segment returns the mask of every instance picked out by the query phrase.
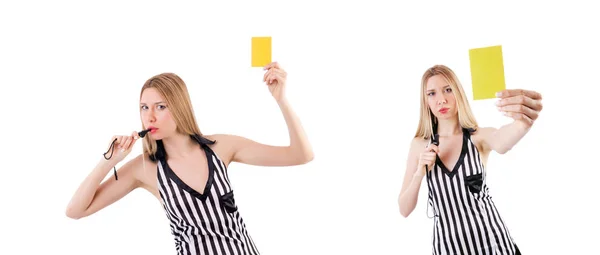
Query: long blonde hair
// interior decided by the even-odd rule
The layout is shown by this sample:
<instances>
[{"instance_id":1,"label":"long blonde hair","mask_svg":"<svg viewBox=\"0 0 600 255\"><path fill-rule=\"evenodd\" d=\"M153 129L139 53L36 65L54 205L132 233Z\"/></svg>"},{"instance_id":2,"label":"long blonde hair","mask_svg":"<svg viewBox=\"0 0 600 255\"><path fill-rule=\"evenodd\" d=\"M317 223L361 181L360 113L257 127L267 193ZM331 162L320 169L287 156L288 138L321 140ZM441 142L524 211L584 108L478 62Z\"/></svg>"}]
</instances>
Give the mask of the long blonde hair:
<instances>
[{"instance_id":1,"label":"long blonde hair","mask_svg":"<svg viewBox=\"0 0 600 255\"><path fill-rule=\"evenodd\" d=\"M143 86L140 93L140 100L143 93L146 89L152 88L156 89L166 102L169 110L176 124L176 132L183 134L194 136L195 135L201 136L202 134L197 124L187 87L183 80L180 77L173 73L161 73L148 79ZM148 136L143 137L143 148L144 157L149 156L152 160L158 149L157 141ZM142 127L145 131L146 128L142 121Z\"/></svg>"},{"instance_id":2,"label":"long blonde hair","mask_svg":"<svg viewBox=\"0 0 600 255\"><path fill-rule=\"evenodd\" d=\"M459 80L454 72L446 66L442 65L435 65L427 69L423 75L421 81L421 88L420 117L418 128L414 137L421 137L428 140L434 133L433 126L434 122L437 123L437 119L433 114L428 104L426 94L426 88L428 79L436 75L441 75L450 86L453 94L456 99L458 111L458 118L460 126L464 129L468 129L472 131L476 130L478 126L477 122L471 109L467 97Z\"/></svg>"}]
</instances>

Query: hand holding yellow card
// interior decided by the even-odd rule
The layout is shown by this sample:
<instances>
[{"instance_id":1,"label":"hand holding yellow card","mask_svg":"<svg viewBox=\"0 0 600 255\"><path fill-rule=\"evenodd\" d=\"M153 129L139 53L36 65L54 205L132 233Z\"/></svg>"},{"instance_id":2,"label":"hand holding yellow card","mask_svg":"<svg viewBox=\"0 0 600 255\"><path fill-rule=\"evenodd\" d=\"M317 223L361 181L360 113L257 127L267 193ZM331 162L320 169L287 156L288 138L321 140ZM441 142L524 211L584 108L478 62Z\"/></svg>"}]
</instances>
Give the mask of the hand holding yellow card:
<instances>
[{"instance_id":1,"label":"hand holding yellow card","mask_svg":"<svg viewBox=\"0 0 600 255\"><path fill-rule=\"evenodd\" d=\"M271 63L271 37L252 37L252 42L251 49L252 47L251 56L251 63L252 67L263 67L270 63Z\"/></svg>"},{"instance_id":2,"label":"hand holding yellow card","mask_svg":"<svg viewBox=\"0 0 600 255\"><path fill-rule=\"evenodd\" d=\"M506 88L505 81L503 59L502 49L501 46L490 46L492 47L477 48L469 50L470 64L472 83L473 94L474 100L496 98L496 92L502 91Z\"/></svg>"}]
</instances>

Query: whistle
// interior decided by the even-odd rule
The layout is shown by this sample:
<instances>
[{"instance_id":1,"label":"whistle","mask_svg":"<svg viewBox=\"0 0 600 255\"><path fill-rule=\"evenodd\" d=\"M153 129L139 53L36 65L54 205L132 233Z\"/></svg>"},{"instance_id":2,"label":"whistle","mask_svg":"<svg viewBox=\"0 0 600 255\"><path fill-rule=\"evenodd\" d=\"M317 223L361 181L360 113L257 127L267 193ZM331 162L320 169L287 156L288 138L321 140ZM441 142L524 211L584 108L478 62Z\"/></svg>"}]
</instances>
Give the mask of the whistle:
<instances>
[{"instance_id":1,"label":"whistle","mask_svg":"<svg viewBox=\"0 0 600 255\"><path fill-rule=\"evenodd\" d=\"M144 136L152 129L148 129L138 132L138 135L142 138L146 137Z\"/></svg>"}]
</instances>

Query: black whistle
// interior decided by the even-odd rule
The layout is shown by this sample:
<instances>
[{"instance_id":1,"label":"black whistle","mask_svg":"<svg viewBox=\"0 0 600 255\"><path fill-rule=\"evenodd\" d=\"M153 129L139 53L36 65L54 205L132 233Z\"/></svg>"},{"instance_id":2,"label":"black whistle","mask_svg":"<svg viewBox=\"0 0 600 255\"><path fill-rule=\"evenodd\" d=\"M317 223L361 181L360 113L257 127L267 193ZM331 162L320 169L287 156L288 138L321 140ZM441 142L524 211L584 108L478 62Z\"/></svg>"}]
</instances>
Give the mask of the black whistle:
<instances>
[{"instance_id":1,"label":"black whistle","mask_svg":"<svg viewBox=\"0 0 600 255\"><path fill-rule=\"evenodd\" d=\"M146 137L144 136L152 129L149 129L145 130L138 132L138 135L142 138Z\"/></svg>"}]
</instances>

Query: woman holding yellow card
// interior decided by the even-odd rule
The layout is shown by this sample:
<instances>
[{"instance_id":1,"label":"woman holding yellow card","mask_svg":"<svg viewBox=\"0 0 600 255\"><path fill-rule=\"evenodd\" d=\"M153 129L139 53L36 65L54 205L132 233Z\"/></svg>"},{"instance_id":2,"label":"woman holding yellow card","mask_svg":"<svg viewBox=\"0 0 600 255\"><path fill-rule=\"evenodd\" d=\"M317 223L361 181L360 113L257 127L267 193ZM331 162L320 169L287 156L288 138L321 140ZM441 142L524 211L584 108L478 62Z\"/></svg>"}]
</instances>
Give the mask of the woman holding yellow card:
<instances>
[{"instance_id":1,"label":"woman holding yellow card","mask_svg":"<svg viewBox=\"0 0 600 255\"><path fill-rule=\"evenodd\" d=\"M421 111L419 125L409 151L406 170L398 202L401 215L408 217L415 208L421 183L425 176L428 187L428 210L432 205L434 224L432 254L520 254L519 250L489 194L486 178L485 168L490 151L505 154L523 138L538 117L542 108L541 95L535 91L517 90L504 90L497 93L499 110L515 121L500 128L486 127L479 127L468 102L461 84L453 71L446 66L437 65L430 68L423 74L421 84Z\"/></svg>"},{"instance_id":2,"label":"woman holding yellow card","mask_svg":"<svg viewBox=\"0 0 600 255\"><path fill-rule=\"evenodd\" d=\"M203 135L197 125L186 85L181 78L172 73L163 73L148 79L141 89L140 100L140 116L144 131L126 136L116 136L111 139L109 150L78 188L67 208L66 215L74 220L90 216L122 198L137 188L144 188L158 199L169 221L178 254L235 254L240 255L259 254L235 203L233 190L229 180L227 169L232 162L261 166L290 166L308 163L313 159L313 151L298 118L285 98L286 72L276 63L270 63L264 67L265 72L263 80L282 111L289 130L290 146L274 146L262 144L243 137L225 134ZM115 177L100 183L112 169L129 154L133 146L141 137L143 141L144 152L126 163L115 173Z\"/></svg>"}]
</instances>

